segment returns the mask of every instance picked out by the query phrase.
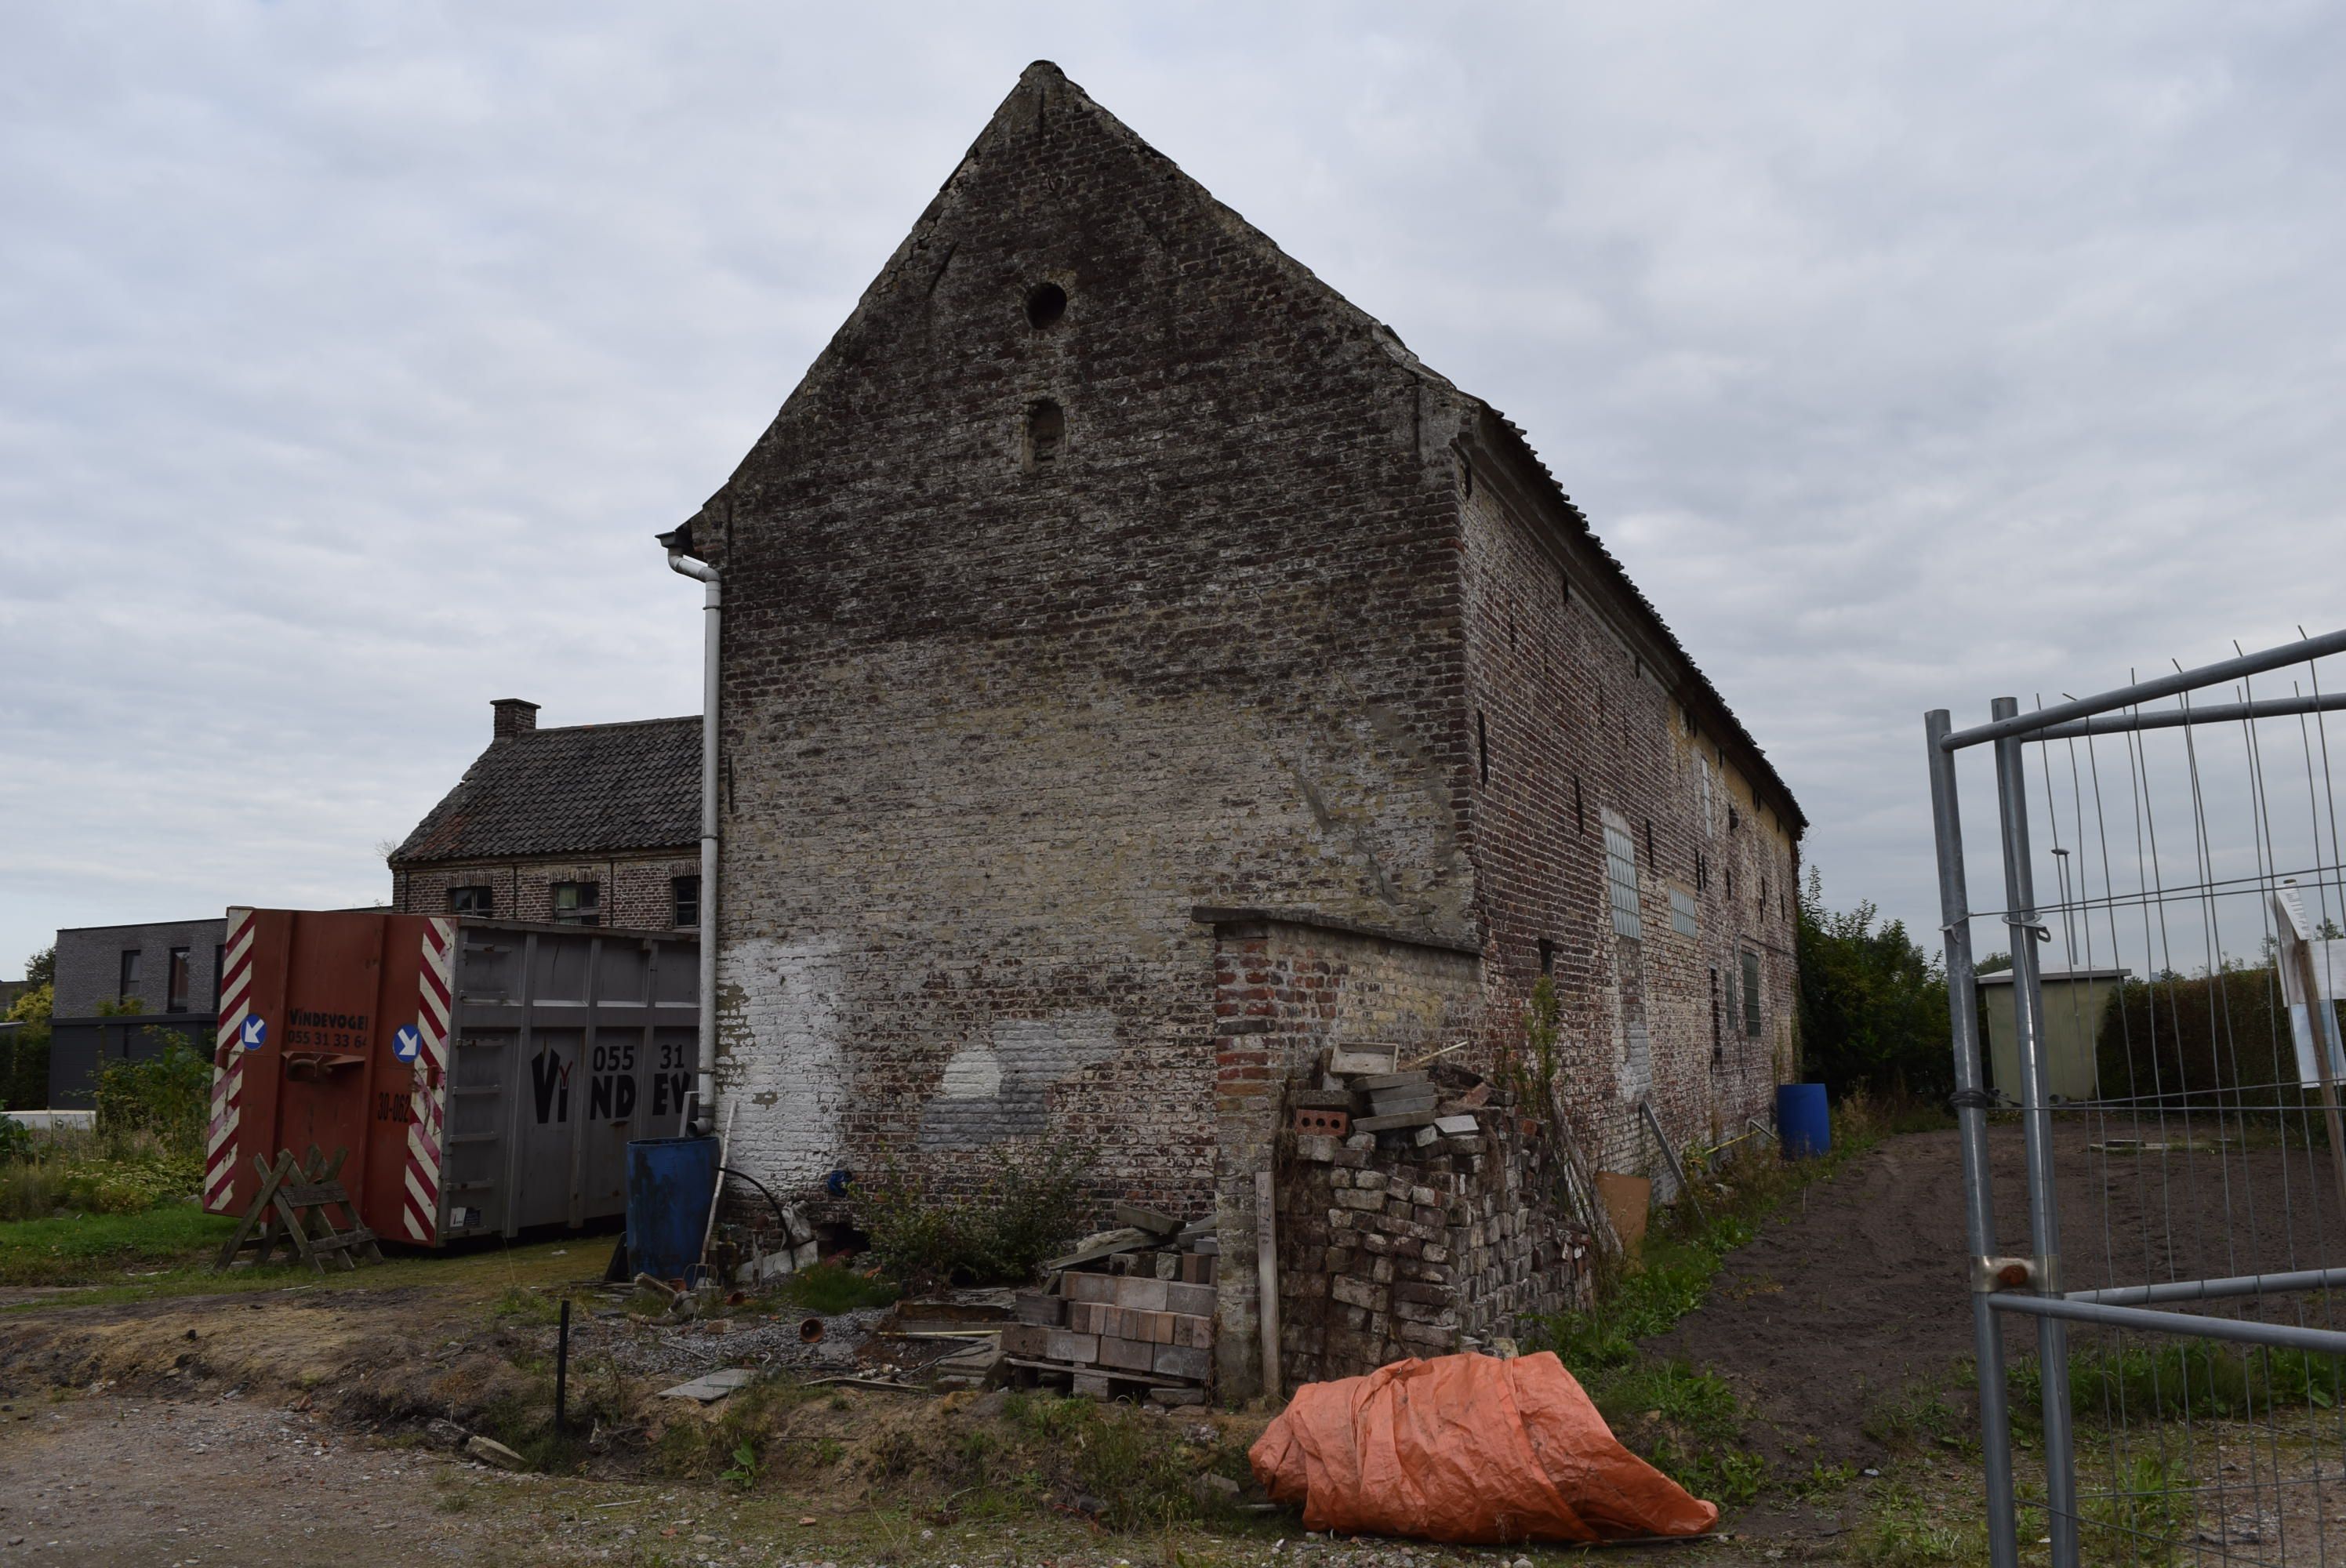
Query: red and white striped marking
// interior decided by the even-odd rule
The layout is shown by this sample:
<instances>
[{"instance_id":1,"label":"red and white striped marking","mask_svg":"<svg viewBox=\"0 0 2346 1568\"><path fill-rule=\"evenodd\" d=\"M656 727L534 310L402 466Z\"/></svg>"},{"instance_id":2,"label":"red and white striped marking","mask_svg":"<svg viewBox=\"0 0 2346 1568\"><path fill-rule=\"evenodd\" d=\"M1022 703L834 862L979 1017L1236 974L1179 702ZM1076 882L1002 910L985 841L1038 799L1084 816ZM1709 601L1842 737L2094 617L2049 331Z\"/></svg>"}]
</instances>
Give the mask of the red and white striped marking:
<instances>
[{"instance_id":1,"label":"red and white striped marking","mask_svg":"<svg viewBox=\"0 0 2346 1568\"><path fill-rule=\"evenodd\" d=\"M453 921L428 920L422 946L417 1026L421 1044L412 1066L413 1084L403 1181L403 1226L410 1239L429 1244L435 1236L440 1205L446 1044L451 1011L455 930Z\"/></svg>"},{"instance_id":2,"label":"red and white striped marking","mask_svg":"<svg viewBox=\"0 0 2346 1568\"><path fill-rule=\"evenodd\" d=\"M232 907L228 912L219 989L220 1003L202 1193L203 1208L212 1213L228 1209L239 1152L237 1139L246 1053L239 1047L243 1023L250 1014L254 934L251 909Z\"/></svg>"}]
</instances>

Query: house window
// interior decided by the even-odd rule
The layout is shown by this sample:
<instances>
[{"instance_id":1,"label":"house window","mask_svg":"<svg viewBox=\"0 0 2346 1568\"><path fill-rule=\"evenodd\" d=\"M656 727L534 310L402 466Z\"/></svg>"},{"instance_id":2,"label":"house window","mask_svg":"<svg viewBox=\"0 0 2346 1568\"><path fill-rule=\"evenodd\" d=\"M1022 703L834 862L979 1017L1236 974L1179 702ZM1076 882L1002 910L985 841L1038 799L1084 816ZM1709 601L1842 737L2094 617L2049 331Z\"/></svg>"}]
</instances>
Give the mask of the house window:
<instances>
[{"instance_id":1,"label":"house window","mask_svg":"<svg viewBox=\"0 0 2346 1568\"><path fill-rule=\"evenodd\" d=\"M1672 927L1677 933L1692 938L1699 936L1696 901L1691 894L1682 889L1672 887L1669 891Z\"/></svg>"},{"instance_id":2,"label":"house window","mask_svg":"<svg viewBox=\"0 0 2346 1568\"><path fill-rule=\"evenodd\" d=\"M128 1002L138 994L141 981L142 952L137 949L124 950L120 954L117 1001Z\"/></svg>"},{"instance_id":3,"label":"house window","mask_svg":"<svg viewBox=\"0 0 2346 1568\"><path fill-rule=\"evenodd\" d=\"M484 884L451 887L448 893L448 907L452 914L486 918L494 915L494 896L492 888Z\"/></svg>"},{"instance_id":4,"label":"house window","mask_svg":"<svg viewBox=\"0 0 2346 1568\"><path fill-rule=\"evenodd\" d=\"M189 948L181 946L168 949L166 1011L174 1013L187 1012L189 1003L190 980Z\"/></svg>"},{"instance_id":5,"label":"house window","mask_svg":"<svg viewBox=\"0 0 2346 1568\"><path fill-rule=\"evenodd\" d=\"M698 875L672 878L672 924L677 930L696 929L699 923L699 902L700 879Z\"/></svg>"},{"instance_id":6,"label":"house window","mask_svg":"<svg viewBox=\"0 0 2346 1568\"><path fill-rule=\"evenodd\" d=\"M552 888L552 917L556 923L592 926L599 923L599 884L593 881L556 882Z\"/></svg>"},{"instance_id":7,"label":"house window","mask_svg":"<svg viewBox=\"0 0 2346 1568\"><path fill-rule=\"evenodd\" d=\"M1742 1019L1744 1033L1748 1038L1759 1038L1762 1033L1760 962L1760 955L1746 948L1740 954L1742 975Z\"/></svg>"},{"instance_id":8,"label":"house window","mask_svg":"<svg viewBox=\"0 0 2346 1568\"><path fill-rule=\"evenodd\" d=\"M1641 939L1641 931L1635 845L1626 828L1608 817L1603 828L1607 866L1608 893L1613 928L1617 935L1633 940Z\"/></svg>"}]
</instances>

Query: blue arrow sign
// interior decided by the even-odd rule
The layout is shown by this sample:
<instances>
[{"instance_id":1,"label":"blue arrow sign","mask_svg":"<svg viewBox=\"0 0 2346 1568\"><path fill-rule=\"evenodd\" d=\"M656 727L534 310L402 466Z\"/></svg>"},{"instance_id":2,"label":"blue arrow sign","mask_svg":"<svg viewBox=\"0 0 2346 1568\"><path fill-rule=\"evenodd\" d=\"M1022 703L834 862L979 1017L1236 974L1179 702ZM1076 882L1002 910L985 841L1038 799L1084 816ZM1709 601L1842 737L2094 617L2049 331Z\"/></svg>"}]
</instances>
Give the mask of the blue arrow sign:
<instances>
[{"instance_id":1,"label":"blue arrow sign","mask_svg":"<svg viewBox=\"0 0 2346 1568\"><path fill-rule=\"evenodd\" d=\"M420 1031L414 1024L401 1026L395 1033L393 1053L396 1059L403 1063L412 1063L420 1052L421 1039Z\"/></svg>"},{"instance_id":2,"label":"blue arrow sign","mask_svg":"<svg viewBox=\"0 0 2346 1568\"><path fill-rule=\"evenodd\" d=\"M260 1049L266 1041L266 1023L260 1015L249 1015L242 1023L240 1033L240 1044L243 1049L250 1051Z\"/></svg>"}]
</instances>

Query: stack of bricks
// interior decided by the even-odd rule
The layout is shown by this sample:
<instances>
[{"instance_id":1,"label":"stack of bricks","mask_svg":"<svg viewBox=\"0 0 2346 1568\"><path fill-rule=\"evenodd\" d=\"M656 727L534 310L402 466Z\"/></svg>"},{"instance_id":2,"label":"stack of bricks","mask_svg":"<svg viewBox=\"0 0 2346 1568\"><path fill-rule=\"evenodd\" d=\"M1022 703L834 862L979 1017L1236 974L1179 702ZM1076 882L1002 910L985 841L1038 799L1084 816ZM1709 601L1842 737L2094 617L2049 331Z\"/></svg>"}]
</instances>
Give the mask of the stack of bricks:
<instances>
[{"instance_id":1,"label":"stack of bricks","mask_svg":"<svg viewBox=\"0 0 2346 1568\"><path fill-rule=\"evenodd\" d=\"M1205 1403L1211 1374L1218 1258L1210 1253L1168 1248L1130 1249L1059 1268L1044 1290L1019 1292L1015 1300L1015 1323L1005 1327L1000 1343L1015 1381L1024 1386L1064 1383L1072 1393L1105 1400L1122 1396L1170 1406Z\"/></svg>"},{"instance_id":2,"label":"stack of bricks","mask_svg":"<svg viewBox=\"0 0 2346 1568\"><path fill-rule=\"evenodd\" d=\"M1487 1093L1475 1133L1419 1138L1428 1128L1358 1133L1345 1138L1290 1133L1283 1144L1278 1176L1282 1373L1288 1385L1362 1374L1395 1360L1467 1350L1525 1331L1533 1317L1584 1305L1589 1238L1566 1203L1560 1162L1497 1093Z\"/></svg>"}]
</instances>

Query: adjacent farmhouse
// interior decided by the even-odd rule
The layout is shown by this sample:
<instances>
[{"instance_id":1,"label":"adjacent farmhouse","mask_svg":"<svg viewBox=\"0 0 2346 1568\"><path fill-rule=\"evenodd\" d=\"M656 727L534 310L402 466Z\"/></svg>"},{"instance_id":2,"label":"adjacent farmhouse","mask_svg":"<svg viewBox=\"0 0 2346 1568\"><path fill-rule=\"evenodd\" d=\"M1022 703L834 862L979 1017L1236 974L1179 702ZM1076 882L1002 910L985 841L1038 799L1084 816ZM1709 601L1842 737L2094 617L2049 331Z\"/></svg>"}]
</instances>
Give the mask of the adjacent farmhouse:
<instances>
[{"instance_id":1,"label":"adjacent farmhouse","mask_svg":"<svg viewBox=\"0 0 2346 1568\"><path fill-rule=\"evenodd\" d=\"M461 779L389 856L393 907L400 911L647 930L696 930L699 923L699 818L701 721L694 717L539 729L536 704L516 698L494 701L492 741Z\"/></svg>"}]
</instances>

